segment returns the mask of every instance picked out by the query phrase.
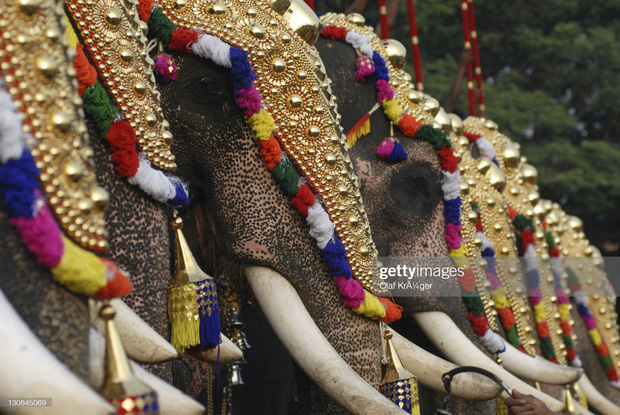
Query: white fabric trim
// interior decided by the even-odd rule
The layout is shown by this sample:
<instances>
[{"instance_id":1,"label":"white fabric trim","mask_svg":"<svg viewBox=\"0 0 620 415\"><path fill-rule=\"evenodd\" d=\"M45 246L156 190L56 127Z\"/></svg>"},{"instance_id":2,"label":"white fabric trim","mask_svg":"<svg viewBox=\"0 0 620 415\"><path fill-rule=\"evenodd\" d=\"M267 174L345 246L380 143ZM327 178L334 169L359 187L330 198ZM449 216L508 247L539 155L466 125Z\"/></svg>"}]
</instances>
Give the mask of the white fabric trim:
<instances>
[{"instance_id":1,"label":"white fabric trim","mask_svg":"<svg viewBox=\"0 0 620 415\"><path fill-rule=\"evenodd\" d=\"M333 230L335 225L331 221L327 213L317 199L315 202L308 210L308 214L306 220L310 229L309 233L317 242L318 246L322 251L332 238L334 234Z\"/></svg>"},{"instance_id":2,"label":"white fabric trim","mask_svg":"<svg viewBox=\"0 0 620 415\"><path fill-rule=\"evenodd\" d=\"M460 172L458 169L451 173L443 171L442 187L444 198L444 200L451 200L455 199L459 196L461 191L460 178Z\"/></svg>"},{"instance_id":3,"label":"white fabric trim","mask_svg":"<svg viewBox=\"0 0 620 415\"><path fill-rule=\"evenodd\" d=\"M539 259L536 255L535 247L532 243L531 245L529 245L524 254L524 255L526 270L528 272L537 270L539 266Z\"/></svg>"},{"instance_id":4,"label":"white fabric trim","mask_svg":"<svg viewBox=\"0 0 620 415\"><path fill-rule=\"evenodd\" d=\"M191 48L195 55L209 59L217 64L231 69L230 52L230 46L214 36L206 34L202 34L197 41L193 44Z\"/></svg>"},{"instance_id":5,"label":"white fabric trim","mask_svg":"<svg viewBox=\"0 0 620 415\"><path fill-rule=\"evenodd\" d=\"M490 159L494 159L496 155L493 145L484 137L480 137L475 143L477 146L479 150L481 155Z\"/></svg>"},{"instance_id":6,"label":"white fabric trim","mask_svg":"<svg viewBox=\"0 0 620 415\"><path fill-rule=\"evenodd\" d=\"M482 242L482 244L480 250L483 251L489 248L493 249L493 242L488 239L482 232L477 232L478 239L479 238Z\"/></svg>"},{"instance_id":7,"label":"white fabric trim","mask_svg":"<svg viewBox=\"0 0 620 415\"><path fill-rule=\"evenodd\" d=\"M489 329L485 334L485 335L480 338L484 345L490 353L495 354L505 352L506 346L503 340L500 336Z\"/></svg>"},{"instance_id":8,"label":"white fabric trim","mask_svg":"<svg viewBox=\"0 0 620 415\"><path fill-rule=\"evenodd\" d=\"M367 56L371 59L373 58L373 53L374 51L370 43L373 37L359 34L354 31L350 30L347 34L346 38L346 42L353 46L355 48L359 49L361 53Z\"/></svg>"},{"instance_id":9,"label":"white fabric trim","mask_svg":"<svg viewBox=\"0 0 620 415\"><path fill-rule=\"evenodd\" d=\"M22 122L20 117L15 108L11 95L4 89L0 89L0 162L3 164L12 159L19 159L22 155L26 144L25 135L22 130Z\"/></svg>"},{"instance_id":10,"label":"white fabric trim","mask_svg":"<svg viewBox=\"0 0 620 415\"><path fill-rule=\"evenodd\" d=\"M575 299L575 302L579 305L586 306L587 308L588 304L588 298L586 293L582 290L578 290L572 293L572 294Z\"/></svg>"},{"instance_id":11,"label":"white fabric trim","mask_svg":"<svg viewBox=\"0 0 620 415\"><path fill-rule=\"evenodd\" d=\"M145 192L161 203L165 203L169 200L175 197L176 193L175 187L164 173L151 167L151 164L144 153L140 153L139 158L139 166L135 176L127 178L130 184L139 186Z\"/></svg>"}]
</instances>

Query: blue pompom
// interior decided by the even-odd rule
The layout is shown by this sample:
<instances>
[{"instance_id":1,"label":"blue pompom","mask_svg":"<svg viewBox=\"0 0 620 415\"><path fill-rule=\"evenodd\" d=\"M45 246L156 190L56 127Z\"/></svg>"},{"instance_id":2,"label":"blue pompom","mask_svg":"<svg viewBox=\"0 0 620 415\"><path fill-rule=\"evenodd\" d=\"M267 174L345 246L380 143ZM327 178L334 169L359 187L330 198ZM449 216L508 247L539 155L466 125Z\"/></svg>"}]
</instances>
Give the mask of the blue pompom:
<instances>
[{"instance_id":1,"label":"blue pompom","mask_svg":"<svg viewBox=\"0 0 620 415\"><path fill-rule=\"evenodd\" d=\"M373 55L373 62L375 66L375 75L378 79L382 79L388 81L390 80L389 71L384 60L378 52L374 50Z\"/></svg>"},{"instance_id":2,"label":"blue pompom","mask_svg":"<svg viewBox=\"0 0 620 415\"><path fill-rule=\"evenodd\" d=\"M321 256L328 268L331 277L345 276L346 279L352 278L352 271L346 259L346 251L341 241L335 235L332 239L321 252Z\"/></svg>"},{"instance_id":3,"label":"blue pompom","mask_svg":"<svg viewBox=\"0 0 620 415\"><path fill-rule=\"evenodd\" d=\"M248 52L236 47L231 47L229 52L232 68L231 68L234 90L237 91L241 89L250 89L253 83L252 81L257 79L256 75L252 68L248 58Z\"/></svg>"},{"instance_id":4,"label":"blue pompom","mask_svg":"<svg viewBox=\"0 0 620 415\"><path fill-rule=\"evenodd\" d=\"M461 224L460 219L460 213L461 201L460 196L456 198L451 200L444 200L444 215L447 222L452 223L457 226Z\"/></svg>"},{"instance_id":5,"label":"blue pompom","mask_svg":"<svg viewBox=\"0 0 620 415\"><path fill-rule=\"evenodd\" d=\"M0 185L4 198L4 202L8 207L13 217L20 217L33 218L36 197L35 190L40 189L38 179L39 175L39 171L29 150L25 148L20 159L10 159L0 167Z\"/></svg>"},{"instance_id":6,"label":"blue pompom","mask_svg":"<svg viewBox=\"0 0 620 415\"><path fill-rule=\"evenodd\" d=\"M187 193L185 189L180 181L175 181L173 182L175 189L175 195L173 199L169 200L169 204L176 206L185 206L189 205L189 198Z\"/></svg>"},{"instance_id":7,"label":"blue pompom","mask_svg":"<svg viewBox=\"0 0 620 415\"><path fill-rule=\"evenodd\" d=\"M399 142L395 141L391 152L388 158L388 161L395 162L399 162L407 159L408 155L402 146Z\"/></svg>"}]
</instances>

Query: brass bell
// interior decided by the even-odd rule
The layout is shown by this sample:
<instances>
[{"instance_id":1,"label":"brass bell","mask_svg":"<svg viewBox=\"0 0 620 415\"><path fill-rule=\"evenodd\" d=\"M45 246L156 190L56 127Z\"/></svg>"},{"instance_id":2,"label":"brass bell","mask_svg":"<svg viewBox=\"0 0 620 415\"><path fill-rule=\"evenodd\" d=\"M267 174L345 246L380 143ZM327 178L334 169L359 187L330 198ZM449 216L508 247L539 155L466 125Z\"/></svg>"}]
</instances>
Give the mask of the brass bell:
<instances>
[{"instance_id":1,"label":"brass bell","mask_svg":"<svg viewBox=\"0 0 620 415\"><path fill-rule=\"evenodd\" d=\"M244 382L241 376L241 369L238 363L233 363L231 366L231 384L234 386L238 385L242 385L245 383Z\"/></svg>"}]
</instances>

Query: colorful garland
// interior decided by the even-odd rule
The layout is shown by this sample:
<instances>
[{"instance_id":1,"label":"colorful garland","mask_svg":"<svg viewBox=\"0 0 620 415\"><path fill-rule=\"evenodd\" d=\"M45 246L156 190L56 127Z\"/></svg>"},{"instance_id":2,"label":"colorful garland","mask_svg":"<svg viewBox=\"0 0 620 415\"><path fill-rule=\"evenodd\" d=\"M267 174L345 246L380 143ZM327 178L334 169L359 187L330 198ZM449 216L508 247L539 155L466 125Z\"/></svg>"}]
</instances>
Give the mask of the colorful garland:
<instances>
[{"instance_id":1,"label":"colorful garland","mask_svg":"<svg viewBox=\"0 0 620 415\"><path fill-rule=\"evenodd\" d=\"M487 263L486 273L487 279L491 285L490 289L491 299L495 302L495 306L506 335L506 338L512 346L524 352L516 327L516 320L507 297L507 292L500 279L498 278L495 263L495 252L493 248L493 242L488 239L484 233L481 219L480 210L477 202L472 202L472 208L477 216L476 226L477 236L482 242L481 249L481 255L486 259Z\"/></svg>"},{"instance_id":2,"label":"colorful garland","mask_svg":"<svg viewBox=\"0 0 620 415\"><path fill-rule=\"evenodd\" d=\"M139 12L141 19L148 22L149 31L157 37L168 50L193 54L211 60L217 64L231 69L233 83L237 103L254 134L266 167L287 195L292 197L292 204L306 220L310 229L309 233L316 241L321 253L321 257L328 267L330 275L335 279L340 293L345 299L345 306L351 307L354 312L388 323L400 318L401 309L389 300L376 297L362 287L353 277L350 266L346 259L346 251L342 243L334 233L334 224L330 219L321 202L304 178L300 176L286 154L282 151L280 142L273 133L276 128L274 119L264 106L260 92L256 89L254 82L257 78L249 61L247 52L239 48L231 46L216 37L193 30L177 26L158 8L153 9L153 0L147 0L140 3Z\"/></svg>"},{"instance_id":3,"label":"colorful garland","mask_svg":"<svg viewBox=\"0 0 620 415\"><path fill-rule=\"evenodd\" d=\"M442 187L444 198L444 214L446 219L445 238L448 248L456 266L465 269L464 274L459 280L462 291L462 296L468 311L468 319L472 322L474 330L490 353L501 353L506 349L502 339L490 329L484 310L484 305L477 291L475 277L467 256L467 247L461 240L460 203L460 172L458 168L458 159L455 155L448 134L422 122L407 113L396 101L390 82L389 71L383 58L370 44L372 37L362 35L343 27L325 26L321 32L323 36L336 40L344 41L359 50L364 56L359 57L356 63L356 77L359 82L374 81L377 94L377 102L381 104L386 115L407 136L425 141L432 145L438 155L443 172ZM386 139L392 141L389 158L395 153L395 159L404 160L407 156L399 142ZM386 140L378 148L379 157L381 157Z\"/></svg>"},{"instance_id":4,"label":"colorful garland","mask_svg":"<svg viewBox=\"0 0 620 415\"><path fill-rule=\"evenodd\" d=\"M536 244L534 235L535 227L532 220L527 218L522 214L518 213L508 204L508 211L514 227L520 232L521 244L525 261L527 284L529 292L529 298L533 309L543 357L557 364L557 358L554 351L547 323L547 318L544 304L541 300L540 277L538 272L539 260L536 255L535 248Z\"/></svg>"},{"instance_id":5,"label":"colorful garland","mask_svg":"<svg viewBox=\"0 0 620 415\"><path fill-rule=\"evenodd\" d=\"M63 235L51 212L48 207L39 184L39 170L26 143L26 134L22 132L22 124L11 97L0 80L0 185L4 202L8 207L11 217L9 221L16 229L25 245L35 256L36 262L50 270L56 281L74 292L101 299L127 295L131 289L131 285L126 276L118 269L114 263L80 247Z\"/></svg>"},{"instance_id":6,"label":"colorful garland","mask_svg":"<svg viewBox=\"0 0 620 415\"><path fill-rule=\"evenodd\" d=\"M595 321L588 309L588 297L575 273L569 266L564 269L568 275L568 285L575 300L579 313L586 325L590 338L596 349L610 384L616 388L620 388L620 380L612 361L605 343L603 342Z\"/></svg>"},{"instance_id":7,"label":"colorful garland","mask_svg":"<svg viewBox=\"0 0 620 415\"><path fill-rule=\"evenodd\" d=\"M83 100L83 108L88 117L92 120L99 135L109 143L112 151L112 159L115 163L115 170L122 177L126 178L130 184L138 186L146 193L159 202L166 203L176 206L184 206L189 204L188 192L181 180L174 176L155 169L151 165L145 154L138 154L136 147L137 143L135 130L122 116L116 106L111 103L105 89L97 79L97 72L95 68L89 61L71 26L67 25L68 36L72 44L76 49L76 55L74 61L79 86L78 91Z\"/></svg>"},{"instance_id":8,"label":"colorful garland","mask_svg":"<svg viewBox=\"0 0 620 415\"><path fill-rule=\"evenodd\" d=\"M567 354L567 358L570 364L575 367L582 367L582 363L577 354L576 355L575 345L572 337L573 329L570 323L570 313L569 300L564 291L561 278L562 273L562 258L558 247L552 234L547 228L547 223L543 221L542 224L545 234L546 240L548 244L548 252L550 259L550 263L552 274L554 278L554 288L558 303L558 311L560 315L560 325L563 332L563 340L566 347Z\"/></svg>"}]
</instances>

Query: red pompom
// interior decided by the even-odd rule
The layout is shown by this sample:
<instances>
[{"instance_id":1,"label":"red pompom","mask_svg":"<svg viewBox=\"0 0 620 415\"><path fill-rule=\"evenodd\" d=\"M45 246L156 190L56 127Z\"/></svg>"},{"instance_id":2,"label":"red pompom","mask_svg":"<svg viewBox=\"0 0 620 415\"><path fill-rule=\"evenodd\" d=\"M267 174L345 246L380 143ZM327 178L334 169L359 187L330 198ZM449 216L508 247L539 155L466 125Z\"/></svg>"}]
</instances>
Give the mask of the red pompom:
<instances>
[{"instance_id":1,"label":"red pompom","mask_svg":"<svg viewBox=\"0 0 620 415\"><path fill-rule=\"evenodd\" d=\"M273 135L267 140L258 140L261 155L268 171L272 171L277 165L281 161L282 151L278 142Z\"/></svg>"},{"instance_id":2,"label":"red pompom","mask_svg":"<svg viewBox=\"0 0 620 415\"><path fill-rule=\"evenodd\" d=\"M485 315L481 314L480 316L475 316L472 311L468 315L468 319L472 322L473 328L478 336L483 337L490 328L487 320Z\"/></svg>"},{"instance_id":3,"label":"red pompom","mask_svg":"<svg viewBox=\"0 0 620 415\"><path fill-rule=\"evenodd\" d=\"M515 319L514 314L511 309L510 307L505 307L505 308L497 310L499 316L505 329L509 329L513 327L515 323Z\"/></svg>"},{"instance_id":4,"label":"red pompom","mask_svg":"<svg viewBox=\"0 0 620 415\"><path fill-rule=\"evenodd\" d=\"M537 323L537 331L540 338L549 338L550 336L547 324L544 320L543 322L539 323Z\"/></svg>"},{"instance_id":5,"label":"red pompom","mask_svg":"<svg viewBox=\"0 0 620 415\"><path fill-rule=\"evenodd\" d=\"M137 152L135 146L136 138L134 130L126 120L119 120L111 124L108 134L106 138L110 145L112 150L112 160L118 164L114 167L121 177L131 177L135 175L139 166L139 161Z\"/></svg>"},{"instance_id":6,"label":"red pompom","mask_svg":"<svg viewBox=\"0 0 620 415\"><path fill-rule=\"evenodd\" d=\"M191 47L198 39L198 33L194 30L181 27L178 27L172 34L171 40L169 45L169 49L171 50L189 53L193 53Z\"/></svg>"},{"instance_id":7,"label":"red pompom","mask_svg":"<svg viewBox=\"0 0 620 415\"><path fill-rule=\"evenodd\" d=\"M139 2L138 9L138 13L139 17L143 22L148 23L149 18L153 10L153 5L155 1L156 0L140 0Z\"/></svg>"},{"instance_id":8,"label":"red pompom","mask_svg":"<svg viewBox=\"0 0 620 415\"><path fill-rule=\"evenodd\" d=\"M398 128L406 135L410 137L415 137L420 127L421 127L425 124L417 120L409 114L405 113L402 116L402 117L398 123Z\"/></svg>"},{"instance_id":9,"label":"red pompom","mask_svg":"<svg viewBox=\"0 0 620 415\"><path fill-rule=\"evenodd\" d=\"M328 37L334 40L340 40L344 41L346 40L347 32L346 28L334 26L326 26L321 30L321 34L325 37Z\"/></svg>"},{"instance_id":10,"label":"red pompom","mask_svg":"<svg viewBox=\"0 0 620 415\"><path fill-rule=\"evenodd\" d=\"M441 165L443 170L452 173L458 168L458 164L459 160L458 158L454 156L454 148L450 147L442 146L442 149L438 150L437 155L439 156Z\"/></svg>"},{"instance_id":11,"label":"red pompom","mask_svg":"<svg viewBox=\"0 0 620 415\"><path fill-rule=\"evenodd\" d=\"M78 92L80 96L84 95L86 89L93 86L97 80L97 73L95 68L90 63L83 50L83 46L79 42L76 47L76 55L74 59L74 66L78 83Z\"/></svg>"},{"instance_id":12,"label":"red pompom","mask_svg":"<svg viewBox=\"0 0 620 415\"><path fill-rule=\"evenodd\" d=\"M472 143L476 142L482 135L468 132L464 132L464 136Z\"/></svg>"},{"instance_id":13,"label":"red pompom","mask_svg":"<svg viewBox=\"0 0 620 415\"><path fill-rule=\"evenodd\" d=\"M308 215L308 210L315 202L316 198L314 194L311 190L307 183L305 183L299 187L297 193L291 200L293 205L299 212L299 213L305 217Z\"/></svg>"},{"instance_id":14,"label":"red pompom","mask_svg":"<svg viewBox=\"0 0 620 415\"><path fill-rule=\"evenodd\" d=\"M524 251L531 245L535 246L536 242L535 241L535 237L533 231L530 229L526 229L522 231L521 236L522 244Z\"/></svg>"},{"instance_id":15,"label":"red pompom","mask_svg":"<svg viewBox=\"0 0 620 415\"><path fill-rule=\"evenodd\" d=\"M560 252L558 247L556 246L554 247L549 249L549 256L552 257L558 257L560 256Z\"/></svg>"},{"instance_id":16,"label":"red pompom","mask_svg":"<svg viewBox=\"0 0 620 415\"><path fill-rule=\"evenodd\" d=\"M382 318L377 319L387 324L388 324L400 319L402 315L402 307L391 300L387 298L382 298L378 297L378 299L382 304L386 311L386 315Z\"/></svg>"},{"instance_id":17,"label":"red pompom","mask_svg":"<svg viewBox=\"0 0 620 415\"><path fill-rule=\"evenodd\" d=\"M104 258L100 258L106 268L106 272L113 273L113 279L108 281L108 284L92 296L98 299L107 299L125 296L131 291L132 286L126 275L117 267L115 263Z\"/></svg>"},{"instance_id":18,"label":"red pompom","mask_svg":"<svg viewBox=\"0 0 620 415\"><path fill-rule=\"evenodd\" d=\"M465 292L469 293L473 292L475 285L476 281L475 276L471 267L464 270L464 274L462 277L458 278L460 284L462 288Z\"/></svg>"}]
</instances>

